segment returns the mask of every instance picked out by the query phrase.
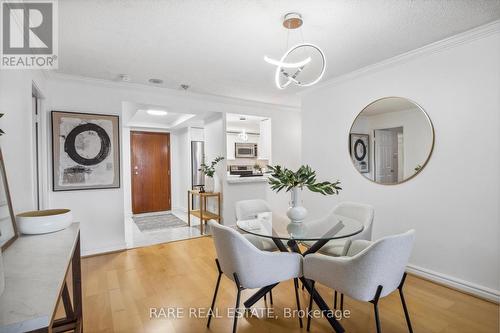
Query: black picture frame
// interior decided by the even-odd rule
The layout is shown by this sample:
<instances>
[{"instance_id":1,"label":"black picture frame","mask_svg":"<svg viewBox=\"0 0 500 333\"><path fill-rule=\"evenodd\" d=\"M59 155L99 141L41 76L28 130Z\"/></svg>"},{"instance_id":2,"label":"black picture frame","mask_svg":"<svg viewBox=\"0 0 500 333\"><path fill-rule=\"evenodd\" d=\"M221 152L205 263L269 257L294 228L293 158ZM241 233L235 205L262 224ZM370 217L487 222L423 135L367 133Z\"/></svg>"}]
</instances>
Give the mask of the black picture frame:
<instances>
[{"instance_id":1,"label":"black picture frame","mask_svg":"<svg viewBox=\"0 0 500 333\"><path fill-rule=\"evenodd\" d=\"M120 117L115 115L66 111L57 111L53 110L51 114L52 154L52 188L53 192L66 191L90 190L103 189L115 189L121 187L121 168ZM113 179L112 183L100 184L92 184L72 183L64 185L61 184L61 158L70 159L75 163L73 172L77 173L87 172L93 168L99 167L100 163L105 163L107 156L102 157L104 153L102 148L103 140L106 142L108 153L112 155ZM93 131L98 135L101 141L101 148L96 156L92 158L86 158L82 156L75 161L70 156L66 150L70 150L70 153L77 154L76 149L68 149L67 143L61 144L61 136L65 141L69 133L61 134L61 118L64 117L74 119L78 124L73 128L71 132L78 127L77 132ZM112 130L111 136L104 130L95 131L99 125L95 123L103 121L110 121ZM72 136L74 145L74 140L77 134L73 133ZM107 139L103 138L108 135Z\"/></svg>"},{"instance_id":2,"label":"black picture frame","mask_svg":"<svg viewBox=\"0 0 500 333\"><path fill-rule=\"evenodd\" d=\"M350 133L349 140L350 153L352 161L356 169L361 173L370 173L370 139L368 134ZM362 149L361 151L357 148L361 147Z\"/></svg>"}]
</instances>

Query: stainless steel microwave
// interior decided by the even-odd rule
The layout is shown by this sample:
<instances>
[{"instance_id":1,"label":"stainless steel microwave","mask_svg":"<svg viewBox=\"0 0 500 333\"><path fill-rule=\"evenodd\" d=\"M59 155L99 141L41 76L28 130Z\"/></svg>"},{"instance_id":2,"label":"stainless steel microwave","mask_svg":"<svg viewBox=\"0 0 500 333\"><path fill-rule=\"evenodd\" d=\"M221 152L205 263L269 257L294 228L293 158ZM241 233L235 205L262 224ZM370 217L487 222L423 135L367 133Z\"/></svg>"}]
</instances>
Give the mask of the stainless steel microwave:
<instances>
[{"instance_id":1,"label":"stainless steel microwave","mask_svg":"<svg viewBox=\"0 0 500 333\"><path fill-rule=\"evenodd\" d=\"M256 158L257 156L257 144L253 143L235 143L235 157L238 158Z\"/></svg>"}]
</instances>

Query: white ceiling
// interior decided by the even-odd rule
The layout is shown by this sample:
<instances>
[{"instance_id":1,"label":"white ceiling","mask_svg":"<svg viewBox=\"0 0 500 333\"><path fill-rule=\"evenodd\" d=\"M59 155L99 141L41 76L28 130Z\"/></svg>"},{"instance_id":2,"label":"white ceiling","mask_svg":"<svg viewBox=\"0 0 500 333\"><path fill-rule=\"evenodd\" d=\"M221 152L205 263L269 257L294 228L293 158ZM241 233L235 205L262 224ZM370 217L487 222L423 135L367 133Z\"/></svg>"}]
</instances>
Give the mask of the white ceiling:
<instances>
[{"instance_id":1,"label":"white ceiling","mask_svg":"<svg viewBox=\"0 0 500 333\"><path fill-rule=\"evenodd\" d=\"M282 91L277 90L273 82L274 67L263 61L263 55L279 58L285 50L287 32L280 23L284 13L297 10L303 15L304 23L302 31L304 39L322 47L327 57L327 70L324 79L335 77L500 18L500 1L492 0L318 0L314 1L282 0L265 1L221 0L134 1L130 0L65 0L59 2L59 71L64 73L113 80L121 73L129 74L132 82L146 84L149 78L162 78L164 87L177 89L181 83L189 84L194 92L214 94L295 106L301 104L297 92L303 90L295 87ZM290 34L290 46L301 40L301 33L293 30Z\"/></svg>"},{"instance_id":2,"label":"white ceiling","mask_svg":"<svg viewBox=\"0 0 500 333\"><path fill-rule=\"evenodd\" d=\"M127 125L133 127L151 127L167 129L178 127L184 124L195 116L194 114L178 113L167 111L168 113L165 115L150 115L147 111L148 108L142 108L137 110L133 117L129 121ZM167 110L155 107L151 109L160 110Z\"/></svg>"}]
</instances>

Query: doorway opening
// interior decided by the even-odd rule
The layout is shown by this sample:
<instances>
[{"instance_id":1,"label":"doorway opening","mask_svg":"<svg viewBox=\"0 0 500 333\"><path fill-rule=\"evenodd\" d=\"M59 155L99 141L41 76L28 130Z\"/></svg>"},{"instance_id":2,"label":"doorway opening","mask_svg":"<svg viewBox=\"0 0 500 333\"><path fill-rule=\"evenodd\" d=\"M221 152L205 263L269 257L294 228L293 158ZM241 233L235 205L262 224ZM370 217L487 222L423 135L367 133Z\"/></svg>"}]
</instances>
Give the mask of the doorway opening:
<instances>
[{"instance_id":1,"label":"doorway opening","mask_svg":"<svg viewBox=\"0 0 500 333\"><path fill-rule=\"evenodd\" d=\"M387 184L393 184L397 183L403 179L404 167L404 153L403 149L404 145L404 134L403 127L379 129L374 130L374 141L375 145L374 153L375 181Z\"/></svg>"},{"instance_id":2,"label":"doorway opening","mask_svg":"<svg viewBox=\"0 0 500 333\"><path fill-rule=\"evenodd\" d=\"M198 164L192 165L192 142L205 142L204 135L205 119L213 117L216 113L207 111L195 113L176 112L160 105L148 105L131 102L123 102L122 115L122 139L124 150L123 158L125 167L123 171L125 240L128 248L146 246L202 236L198 219L191 218L191 225L189 225L187 211L188 204L187 195L193 184L192 174L200 168Z\"/></svg>"}]
</instances>

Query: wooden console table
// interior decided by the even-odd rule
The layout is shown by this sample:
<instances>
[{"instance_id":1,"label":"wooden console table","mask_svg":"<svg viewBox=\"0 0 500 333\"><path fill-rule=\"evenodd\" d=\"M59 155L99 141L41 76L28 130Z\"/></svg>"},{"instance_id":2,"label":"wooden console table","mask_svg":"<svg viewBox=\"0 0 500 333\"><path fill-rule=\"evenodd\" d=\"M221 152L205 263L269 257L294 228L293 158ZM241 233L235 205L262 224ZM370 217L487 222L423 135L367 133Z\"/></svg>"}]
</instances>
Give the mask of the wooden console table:
<instances>
[{"instance_id":1,"label":"wooden console table","mask_svg":"<svg viewBox=\"0 0 500 333\"><path fill-rule=\"evenodd\" d=\"M188 225L191 226L191 215L198 217L200 220L200 231L202 235L204 232L204 224L209 220L217 220L220 224L221 218L221 192L200 192L196 190L188 190ZM211 212L207 210L207 198L210 198L213 197L217 199L217 213ZM192 206L191 203L194 196L199 196L200 200L200 209L196 210L192 210Z\"/></svg>"},{"instance_id":2,"label":"wooden console table","mask_svg":"<svg viewBox=\"0 0 500 333\"><path fill-rule=\"evenodd\" d=\"M21 235L3 254L3 259L5 271L5 289L0 298L0 333L43 332L83 332L82 299L79 223L74 223L66 229L52 233L40 235ZM66 318L56 320L55 315L61 299L66 313ZM72 280L72 298L66 281L70 265Z\"/></svg>"}]
</instances>

